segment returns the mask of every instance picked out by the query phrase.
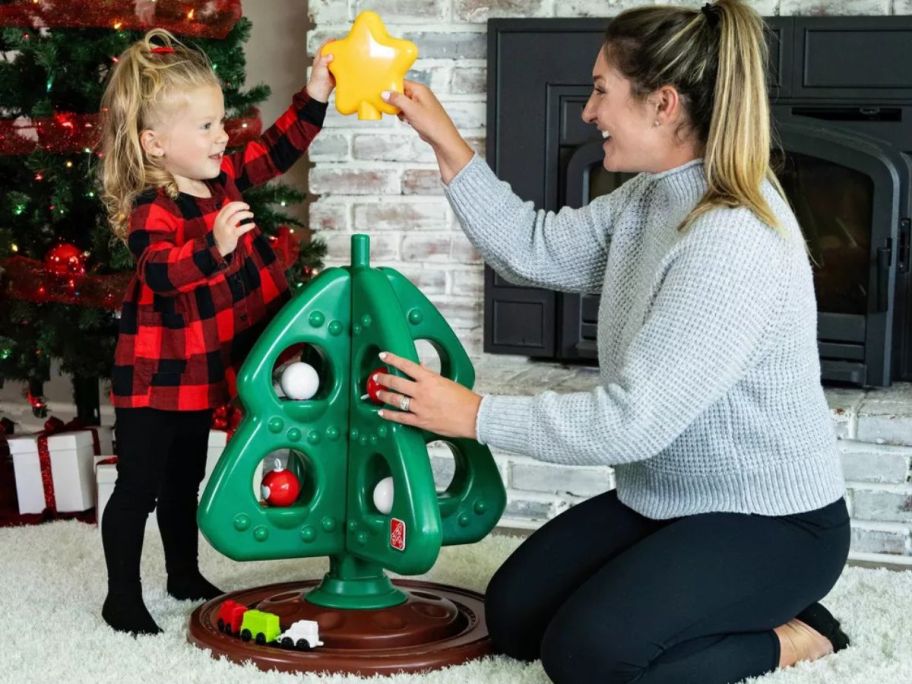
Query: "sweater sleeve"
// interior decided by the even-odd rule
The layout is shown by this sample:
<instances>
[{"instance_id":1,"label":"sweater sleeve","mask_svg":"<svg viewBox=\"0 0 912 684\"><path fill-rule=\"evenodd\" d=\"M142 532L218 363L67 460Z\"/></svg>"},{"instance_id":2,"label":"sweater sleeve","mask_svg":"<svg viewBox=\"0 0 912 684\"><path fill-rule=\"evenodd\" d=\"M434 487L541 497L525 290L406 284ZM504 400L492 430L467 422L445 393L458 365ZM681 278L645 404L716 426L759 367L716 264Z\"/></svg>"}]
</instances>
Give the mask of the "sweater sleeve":
<instances>
[{"instance_id":1,"label":"sweater sleeve","mask_svg":"<svg viewBox=\"0 0 912 684\"><path fill-rule=\"evenodd\" d=\"M662 451L702 413L728 391L762 355L768 329L779 321L790 278L794 276L794 255L789 253L786 240L756 220L698 225L711 216L744 216L745 210L716 210L696 221L669 266L643 323L624 354L615 379L586 392L557 394L549 390L534 397L484 396L477 418L478 441L545 461L575 465L612 465L649 459Z\"/></svg>"},{"instance_id":2,"label":"sweater sleeve","mask_svg":"<svg viewBox=\"0 0 912 684\"><path fill-rule=\"evenodd\" d=\"M322 127L328 105L314 100L303 89L294 95L292 105L259 138L248 143L238 151L226 156L222 162L222 170L234 180L239 190L243 192L251 187L263 184L287 171L307 149Z\"/></svg>"},{"instance_id":3,"label":"sweater sleeve","mask_svg":"<svg viewBox=\"0 0 912 684\"><path fill-rule=\"evenodd\" d=\"M138 199L131 216L127 244L135 259L138 277L151 289L158 294L169 296L182 292L191 291L214 276L228 268L228 263L218 250L212 231L177 246L177 238L184 218L176 211L170 211L171 202L152 193L146 193Z\"/></svg>"},{"instance_id":4,"label":"sweater sleeve","mask_svg":"<svg viewBox=\"0 0 912 684\"><path fill-rule=\"evenodd\" d=\"M499 180L487 164L476 155L450 182L446 189L446 194L467 236L490 266L511 283L569 292L596 293L600 291L616 215L640 177L632 179L610 194L597 198L581 209L563 208L558 212L535 210L533 202L525 202L516 195L508 184Z\"/></svg>"}]
</instances>

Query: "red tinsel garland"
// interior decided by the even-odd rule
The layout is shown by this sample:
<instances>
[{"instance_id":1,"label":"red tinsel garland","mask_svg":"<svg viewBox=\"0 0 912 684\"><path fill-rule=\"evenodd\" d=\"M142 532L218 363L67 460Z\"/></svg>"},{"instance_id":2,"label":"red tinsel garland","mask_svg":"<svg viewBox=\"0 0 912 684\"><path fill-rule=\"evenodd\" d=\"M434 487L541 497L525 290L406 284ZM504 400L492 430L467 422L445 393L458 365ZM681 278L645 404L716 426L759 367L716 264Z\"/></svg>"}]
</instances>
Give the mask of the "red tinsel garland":
<instances>
[{"instance_id":1,"label":"red tinsel garland","mask_svg":"<svg viewBox=\"0 0 912 684\"><path fill-rule=\"evenodd\" d=\"M0 5L0 26L13 26L36 29L47 27L88 28L109 28L131 30L145 30L155 27L164 28L175 33L189 36L209 38L224 38L238 21L242 13L240 0L114 0L83 2L68 0L12 0Z\"/></svg>"},{"instance_id":2,"label":"red tinsel garland","mask_svg":"<svg viewBox=\"0 0 912 684\"><path fill-rule=\"evenodd\" d=\"M84 114L59 112L52 117L31 120L24 117L13 120L0 118L0 155L13 155L28 154L40 150L52 153L83 152L87 150L95 150L100 139L99 113ZM254 107L247 116L228 120L225 125L229 138L229 147L240 146L260 136L263 129L258 110Z\"/></svg>"},{"instance_id":3,"label":"red tinsel garland","mask_svg":"<svg viewBox=\"0 0 912 684\"><path fill-rule=\"evenodd\" d=\"M85 306L114 311L119 309L125 292L133 273L129 271L106 275L90 274L78 275L53 273L46 268L45 262L21 256L0 259L3 275L0 281L0 298L45 303L53 302ZM284 269L288 269L297 259L301 247L287 226L281 226L275 238L270 238L270 243Z\"/></svg>"},{"instance_id":4,"label":"red tinsel garland","mask_svg":"<svg viewBox=\"0 0 912 684\"><path fill-rule=\"evenodd\" d=\"M62 277L47 272L42 261L18 256L0 260L0 265L4 270L3 287L0 291L0 296L5 298L43 303L54 302L87 306L114 311L119 309L126 288L132 276L132 271L108 275L94 275L88 274L78 278Z\"/></svg>"}]
</instances>

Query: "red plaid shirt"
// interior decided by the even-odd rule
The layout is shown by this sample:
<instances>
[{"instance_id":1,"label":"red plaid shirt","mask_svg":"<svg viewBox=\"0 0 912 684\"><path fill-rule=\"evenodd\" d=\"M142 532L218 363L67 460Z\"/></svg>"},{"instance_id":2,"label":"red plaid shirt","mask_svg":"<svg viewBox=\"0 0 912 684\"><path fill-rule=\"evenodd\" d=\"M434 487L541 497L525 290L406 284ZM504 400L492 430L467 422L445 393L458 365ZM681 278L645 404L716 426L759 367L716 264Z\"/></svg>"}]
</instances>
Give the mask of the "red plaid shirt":
<instances>
[{"instance_id":1,"label":"red plaid shirt","mask_svg":"<svg viewBox=\"0 0 912 684\"><path fill-rule=\"evenodd\" d=\"M253 186L260 185L286 171L307 148L322 126L327 105L310 99L304 90L294 95L293 104L258 140L248 143L242 150L224 157L219 176L207 182L213 197L201 198L181 193L173 200L161 188L150 189L138 197L129 223L128 246L137 260L136 271L123 300L112 378L112 402L115 407L190 411L210 409L224 404L234 396L237 370L270 319L290 297L282 266L265 236L257 227L242 236L234 252L223 258L216 249L212 229L217 214L226 203L243 199L240 193Z\"/></svg>"}]
</instances>

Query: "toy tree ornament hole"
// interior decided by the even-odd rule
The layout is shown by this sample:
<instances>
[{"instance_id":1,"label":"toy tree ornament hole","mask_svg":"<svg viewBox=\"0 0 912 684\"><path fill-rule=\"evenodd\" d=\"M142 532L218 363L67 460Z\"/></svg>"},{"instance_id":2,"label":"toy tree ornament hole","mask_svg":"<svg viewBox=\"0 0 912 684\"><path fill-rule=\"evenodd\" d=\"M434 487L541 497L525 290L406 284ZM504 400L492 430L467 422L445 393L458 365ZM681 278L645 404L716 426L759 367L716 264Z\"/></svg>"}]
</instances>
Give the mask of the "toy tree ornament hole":
<instances>
[{"instance_id":1,"label":"toy tree ornament hole","mask_svg":"<svg viewBox=\"0 0 912 684\"><path fill-rule=\"evenodd\" d=\"M289 347L279 354L273 370L273 388L280 401L319 401L328 397L334 384L331 364L327 360L326 354L316 345L304 344L296 344Z\"/></svg>"},{"instance_id":2,"label":"toy tree ornament hole","mask_svg":"<svg viewBox=\"0 0 912 684\"><path fill-rule=\"evenodd\" d=\"M443 493L450 489L456 476L457 466L453 448L449 443L441 440L436 440L426 444L433 474L436 493Z\"/></svg>"},{"instance_id":3,"label":"toy tree ornament hole","mask_svg":"<svg viewBox=\"0 0 912 684\"><path fill-rule=\"evenodd\" d=\"M437 373L441 373L444 365L440 350L431 342L425 339L416 339L415 346L418 356L420 364L426 368Z\"/></svg>"},{"instance_id":4,"label":"toy tree ornament hole","mask_svg":"<svg viewBox=\"0 0 912 684\"><path fill-rule=\"evenodd\" d=\"M303 452L293 449L274 452L262 460L262 474L258 484L256 494L264 507L278 508L297 506L307 506L313 499L317 490L317 474L312 462Z\"/></svg>"},{"instance_id":5,"label":"toy tree ornament hole","mask_svg":"<svg viewBox=\"0 0 912 684\"><path fill-rule=\"evenodd\" d=\"M394 505L394 487L390 468L385 458L380 453L374 453L367 461L361 476L359 484L359 492L364 505L364 509L373 513L381 515L389 515Z\"/></svg>"}]
</instances>

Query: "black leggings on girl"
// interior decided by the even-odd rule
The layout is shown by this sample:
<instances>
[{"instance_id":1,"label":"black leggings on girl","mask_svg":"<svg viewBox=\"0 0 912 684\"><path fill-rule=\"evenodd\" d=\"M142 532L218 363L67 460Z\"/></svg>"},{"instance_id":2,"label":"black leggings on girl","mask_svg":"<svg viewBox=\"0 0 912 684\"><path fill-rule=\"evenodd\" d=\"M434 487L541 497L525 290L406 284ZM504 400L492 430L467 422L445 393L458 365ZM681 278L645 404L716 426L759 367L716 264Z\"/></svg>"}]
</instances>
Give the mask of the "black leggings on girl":
<instances>
[{"instance_id":1,"label":"black leggings on girl","mask_svg":"<svg viewBox=\"0 0 912 684\"><path fill-rule=\"evenodd\" d=\"M205 473L211 411L163 411L146 408L116 409L116 431L118 450L117 479L102 520L102 537L108 574L108 595L101 615L116 630L137 633L156 633L159 629L143 604L140 577L140 564L146 520L153 509L157 509L157 520L165 554L168 593L178 599L202 599L218 596L221 592L202 577L198 568L198 529L196 519L199 486Z\"/></svg>"},{"instance_id":2,"label":"black leggings on girl","mask_svg":"<svg viewBox=\"0 0 912 684\"><path fill-rule=\"evenodd\" d=\"M780 655L778 638L773 631L825 596L837 582L847 558L851 528L844 499L812 512L779 517L715 512L667 520L648 519L620 503L614 490L576 505L532 534L494 575L487 589L486 616L495 651L524 661L540 658L548 675L556 683L617 682L699 684L735 682L777 669Z\"/></svg>"}]
</instances>

